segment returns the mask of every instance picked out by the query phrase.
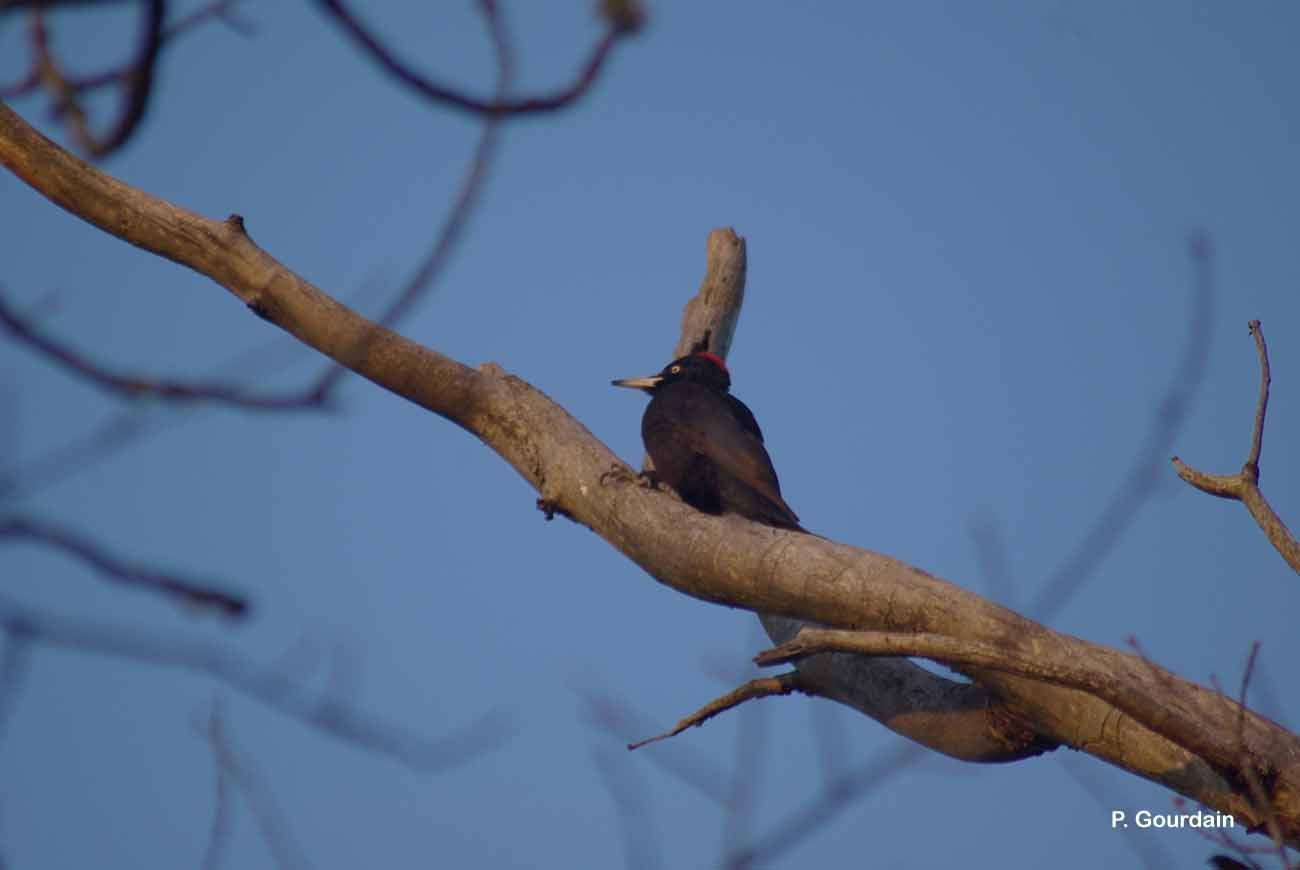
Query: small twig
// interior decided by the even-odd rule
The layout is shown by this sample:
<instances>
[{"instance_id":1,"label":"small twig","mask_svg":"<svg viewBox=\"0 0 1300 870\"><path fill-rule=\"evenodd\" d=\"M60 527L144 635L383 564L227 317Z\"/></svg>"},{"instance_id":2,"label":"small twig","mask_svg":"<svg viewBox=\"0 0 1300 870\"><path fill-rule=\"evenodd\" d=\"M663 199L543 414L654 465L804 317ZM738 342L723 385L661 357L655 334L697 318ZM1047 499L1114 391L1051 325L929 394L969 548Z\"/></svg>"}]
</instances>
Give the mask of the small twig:
<instances>
[{"instance_id":1,"label":"small twig","mask_svg":"<svg viewBox=\"0 0 1300 870\"><path fill-rule=\"evenodd\" d=\"M1099 812L1105 813L1116 808L1116 792L1107 784L1103 784L1100 768L1083 759L1071 755L1059 759L1058 767L1093 801ZM1124 841L1138 860L1140 866L1153 870L1175 866L1175 862L1158 840L1150 837L1148 831L1135 828L1120 828ZM1173 804L1179 804L1176 797Z\"/></svg>"},{"instance_id":2,"label":"small twig","mask_svg":"<svg viewBox=\"0 0 1300 870\"><path fill-rule=\"evenodd\" d=\"M766 741L765 710L760 706L754 706L738 712L734 744L734 760L730 786L731 798L726 807L721 825L722 831L722 860L739 850L749 838L755 815L755 807L765 760L764 745Z\"/></svg>"},{"instance_id":3,"label":"small twig","mask_svg":"<svg viewBox=\"0 0 1300 870\"><path fill-rule=\"evenodd\" d=\"M359 45L385 70L404 85L439 103L474 114L491 118L547 113L565 108L580 99L588 92L602 70L616 43L639 30L643 17L638 6L630 2L606 4L614 11L606 13L607 28L574 81L569 85L550 94L513 98L498 96L489 100L475 98L433 81L402 61L372 32L365 26L342 0L318 0L319 4L344 30Z\"/></svg>"},{"instance_id":4,"label":"small twig","mask_svg":"<svg viewBox=\"0 0 1300 870\"><path fill-rule=\"evenodd\" d=\"M783 822L768 827L764 835L729 856L725 865L729 870L750 869L765 863L773 863L814 833L827 827L832 819L851 808L856 800L887 785L894 776L932 756L921 745L905 741L875 755L860 766L844 771L815 797L789 815Z\"/></svg>"},{"instance_id":5,"label":"small twig","mask_svg":"<svg viewBox=\"0 0 1300 870\"><path fill-rule=\"evenodd\" d=\"M690 727L698 726L712 718L747 701L765 697L787 695L799 689L799 674L793 671L772 677L756 678L712 701L680 721L670 730L655 736L628 744L628 749L632 750L673 737Z\"/></svg>"},{"instance_id":6,"label":"small twig","mask_svg":"<svg viewBox=\"0 0 1300 870\"><path fill-rule=\"evenodd\" d=\"M293 868L306 868L310 865L292 833L285 817L256 767L235 748L224 715L220 699L214 699L205 734L216 762L219 784L224 777L239 788L255 820L275 864L282 870ZM219 805L217 811L219 816L223 808Z\"/></svg>"},{"instance_id":7,"label":"small twig","mask_svg":"<svg viewBox=\"0 0 1300 870\"><path fill-rule=\"evenodd\" d=\"M227 404L249 410L278 411L321 408L327 400L326 393L319 387L305 391L279 395L258 395L247 392L244 388L220 383L190 383L116 373L90 360L70 346L41 333L35 326L8 305L0 293L0 321L14 338L32 348L73 374L113 394L130 399L148 396L175 402L190 402L201 401Z\"/></svg>"},{"instance_id":8,"label":"small twig","mask_svg":"<svg viewBox=\"0 0 1300 870\"><path fill-rule=\"evenodd\" d=\"M1291 870L1292 865L1287 854L1285 837L1279 823L1274 805L1260 779L1257 767L1246 746L1245 736L1246 714L1246 697L1261 645L1258 640L1252 644L1242 677L1238 699L1236 737L1239 755L1238 771L1248 787L1252 800L1259 809L1284 870ZM1228 700L1216 676L1211 676L1211 684L1224 700Z\"/></svg>"},{"instance_id":9,"label":"small twig","mask_svg":"<svg viewBox=\"0 0 1300 870\"><path fill-rule=\"evenodd\" d=\"M295 679L251 661L224 645L196 640L188 636L155 632L142 628L65 618L27 608L0 594L0 630L21 633L29 642L206 675L264 706L296 720L317 731L420 770L438 770L452 767L489 751L509 738L512 729L499 713L489 713L454 733L433 739L413 735L402 727L382 721L340 698L305 696Z\"/></svg>"},{"instance_id":10,"label":"small twig","mask_svg":"<svg viewBox=\"0 0 1300 870\"><path fill-rule=\"evenodd\" d=\"M974 545L979 572L989 591L989 597L1005 606L1013 607L1017 596L1006 543L1000 525L992 514L973 517L966 525Z\"/></svg>"},{"instance_id":11,"label":"small twig","mask_svg":"<svg viewBox=\"0 0 1300 870\"><path fill-rule=\"evenodd\" d=\"M5 728L17 707L17 699L28 669L30 643L25 626L19 625L12 626L0 636L0 683L0 737L4 732Z\"/></svg>"},{"instance_id":12,"label":"small twig","mask_svg":"<svg viewBox=\"0 0 1300 870\"><path fill-rule=\"evenodd\" d=\"M652 868L661 866L658 849L659 843L648 823L649 807L642 784L637 780L635 766L626 765L621 756L616 760L607 747L592 754L618 818L624 844L626 866L630 868Z\"/></svg>"},{"instance_id":13,"label":"small twig","mask_svg":"<svg viewBox=\"0 0 1300 870\"><path fill-rule=\"evenodd\" d=\"M39 490L93 467L126 447L137 443L145 437L194 418L183 414L151 415L146 412L152 408L134 403L112 413L89 431L75 436L70 442L54 446L30 461L10 468L0 468L0 498L12 498ZM231 384L241 379L250 380L250 371L264 378L286 367L304 347L279 335L269 341L242 353L213 370L211 377L220 378ZM306 407L320 391L319 382L313 382L303 389L281 395L277 400L287 407L297 402ZM353 306L371 297L381 288L377 281L370 281L348 300ZM336 394L331 393L320 399L321 408L333 408L337 403ZM205 407L204 403L186 403L187 408Z\"/></svg>"},{"instance_id":14,"label":"small twig","mask_svg":"<svg viewBox=\"0 0 1300 870\"><path fill-rule=\"evenodd\" d=\"M1025 612L1037 621L1048 622L1084 585L1133 524L1138 514L1155 496L1163 479L1162 462L1172 448L1187 420L1193 401L1202 386L1213 330L1215 301L1217 293L1210 237L1202 233L1194 233L1189 240L1188 253L1194 269L1192 298L1186 333L1178 362L1158 403L1142 445L1116 491L1067 556L1039 589Z\"/></svg>"},{"instance_id":15,"label":"small twig","mask_svg":"<svg viewBox=\"0 0 1300 870\"><path fill-rule=\"evenodd\" d=\"M106 579L127 585L140 587L174 597L186 606L215 609L232 618L247 617L249 603L245 597L218 589L172 573L124 562L108 554L104 549L84 538L54 526L19 517L0 519L0 538L24 539L44 544L75 557L94 568Z\"/></svg>"},{"instance_id":16,"label":"small twig","mask_svg":"<svg viewBox=\"0 0 1300 870\"><path fill-rule=\"evenodd\" d=\"M430 288L454 249L480 198L500 139L499 116L489 116L485 122L473 155L452 208L444 222L431 249L399 294L375 321L383 326L392 328ZM502 18L492 0L480 0L480 9L488 25L497 63L496 98L503 99L511 86L514 75L514 53ZM326 368L309 392L322 395L329 395L350 371L345 366L334 364Z\"/></svg>"},{"instance_id":17,"label":"small twig","mask_svg":"<svg viewBox=\"0 0 1300 870\"><path fill-rule=\"evenodd\" d=\"M124 145L138 127L145 114L152 92L156 65L163 39L163 22L166 10L166 0L146 0L140 46L121 81L125 92L121 112L109 132L101 139L90 130L88 119L77 100L79 91L61 72L50 51L41 5L35 4L31 11L33 45L40 77L52 95L56 109L67 121L72 135L84 152L93 157L104 157Z\"/></svg>"},{"instance_id":18,"label":"small twig","mask_svg":"<svg viewBox=\"0 0 1300 870\"><path fill-rule=\"evenodd\" d=\"M1188 465L1176 456L1171 460L1179 477L1198 490L1217 497L1241 501L1264 532L1267 538L1293 570L1300 574L1300 544L1264 497L1259 485L1260 470L1259 466L1264 428L1271 381L1271 374L1266 343L1259 320L1251 320L1248 325L1255 342L1260 366L1260 390L1252 429L1251 446L1247 459L1239 473L1223 475L1207 474Z\"/></svg>"},{"instance_id":19,"label":"small twig","mask_svg":"<svg viewBox=\"0 0 1300 870\"><path fill-rule=\"evenodd\" d=\"M173 43L176 38L195 29L197 25L213 18L219 19L233 30L246 36L252 33L252 26L232 13L239 0L214 0L165 26L161 37L161 47L165 48ZM123 83L131 75L135 67L132 62L116 68L85 76L67 76L63 78L64 84L76 93L90 92L107 86ZM0 87L0 98L7 99L23 96L39 88L42 80L42 70L39 58L24 77L11 85ZM42 0L41 6L47 8L55 4L47 0ZM0 12L6 7L0 6Z\"/></svg>"},{"instance_id":20,"label":"small twig","mask_svg":"<svg viewBox=\"0 0 1300 870\"><path fill-rule=\"evenodd\" d=\"M731 797L726 785L727 773L714 759L699 752L692 752L689 744L672 744L672 751L649 752L640 756L659 766L662 770L723 808L728 808ZM591 724L625 745L629 735L643 733L651 729L646 716L632 708L627 702L618 700L604 693L598 693L584 684L580 689L586 705L586 717Z\"/></svg>"},{"instance_id":21,"label":"small twig","mask_svg":"<svg viewBox=\"0 0 1300 870\"><path fill-rule=\"evenodd\" d=\"M201 870L219 870L230 845L234 823L233 786L230 767L222 762L212 738L220 725L220 700L215 698L206 723L195 723L201 734L205 736L212 747L215 761L214 808L207 843L200 866Z\"/></svg>"},{"instance_id":22,"label":"small twig","mask_svg":"<svg viewBox=\"0 0 1300 870\"><path fill-rule=\"evenodd\" d=\"M1255 343L1260 367L1260 388L1255 419L1253 424L1251 449L1246 464L1258 467L1261 451L1264 426L1271 383L1271 372L1266 343L1259 320L1252 320L1247 324Z\"/></svg>"}]
</instances>

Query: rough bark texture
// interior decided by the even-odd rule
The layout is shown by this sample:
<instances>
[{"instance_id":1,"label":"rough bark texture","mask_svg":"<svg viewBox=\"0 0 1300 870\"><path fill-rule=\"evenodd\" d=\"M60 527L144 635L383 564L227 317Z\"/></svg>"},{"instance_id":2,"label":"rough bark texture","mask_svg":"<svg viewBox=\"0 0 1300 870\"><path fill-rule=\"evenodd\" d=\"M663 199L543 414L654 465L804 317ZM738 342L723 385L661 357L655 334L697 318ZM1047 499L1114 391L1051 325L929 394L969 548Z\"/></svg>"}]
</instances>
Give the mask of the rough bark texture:
<instances>
[{"instance_id":1,"label":"rough bark texture","mask_svg":"<svg viewBox=\"0 0 1300 870\"><path fill-rule=\"evenodd\" d=\"M887 634L896 640L880 660L836 653L804 661L801 671L820 693L847 702L933 749L971 760L1011 760L1058 743L1078 748L1256 827L1272 815L1290 845L1300 846L1300 739L1271 721L1133 655L1052 631L981 597L887 556L808 535L774 529L731 516L705 516L668 495L637 484L633 472L570 415L535 388L491 364L472 369L365 320L283 266L253 243L237 216L222 222L204 218L125 185L61 150L0 103L0 163L59 206L130 243L211 277L261 316L365 377L472 432L520 473L555 510L590 528L664 584L695 598L823 626ZM962 688L906 663L908 634L943 638L953 667L976 683ZM743 282L743 245L727 230L731 240L714 238L710 250L740 254L729 270ZM1269 805L1250 799L1252 780L1261 786ZM779 637L794 627L770 620ZM720 327L718 338L729 343L729 329Z\"/></svg>"}]
</instances>

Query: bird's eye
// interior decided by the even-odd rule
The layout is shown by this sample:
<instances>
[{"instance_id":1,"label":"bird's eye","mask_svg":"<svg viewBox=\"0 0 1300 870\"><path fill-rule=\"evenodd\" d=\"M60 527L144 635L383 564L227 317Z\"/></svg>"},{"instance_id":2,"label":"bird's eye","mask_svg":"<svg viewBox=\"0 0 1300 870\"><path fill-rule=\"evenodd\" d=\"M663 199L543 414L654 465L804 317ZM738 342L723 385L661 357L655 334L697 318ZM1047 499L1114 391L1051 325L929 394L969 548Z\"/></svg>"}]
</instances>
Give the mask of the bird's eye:
<instances>
[{"instance_id":1,"label":"bird's eye","mask_svg":"<svg viewBox=\"0 0 1300 870\"><path fill-rule=\"evenodd\" d=\"M673 365L670 369L670 374L677 374L681 372L681 365Z\"/></svg>"}]
</instances>

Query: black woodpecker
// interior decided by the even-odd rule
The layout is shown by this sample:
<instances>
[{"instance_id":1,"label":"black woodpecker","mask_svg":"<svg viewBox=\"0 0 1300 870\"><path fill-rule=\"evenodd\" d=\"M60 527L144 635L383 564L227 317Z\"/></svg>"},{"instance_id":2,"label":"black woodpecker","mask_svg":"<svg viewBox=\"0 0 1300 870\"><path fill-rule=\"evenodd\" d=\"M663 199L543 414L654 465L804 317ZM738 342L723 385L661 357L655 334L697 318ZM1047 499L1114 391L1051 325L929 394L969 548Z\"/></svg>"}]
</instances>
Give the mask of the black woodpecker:
<instances>
[{"instance_id":1,"label":"black woodpecker","mask_svg":"<svg viewBox=\"0 0 1300 870\"><path fill-rule=\"evenodd\" d=\"M654 478L670 485L687 504L712 515L730 512L775 527L803 531L797 517L781 495L778 479L754 415L742 401L730 394L730 376L723 359L710 352L696 352L673 361L655 376L614 380L612 385L645 390L652 398L642 418L642 439L654 466Z\"/></svg>"}]
</instances>

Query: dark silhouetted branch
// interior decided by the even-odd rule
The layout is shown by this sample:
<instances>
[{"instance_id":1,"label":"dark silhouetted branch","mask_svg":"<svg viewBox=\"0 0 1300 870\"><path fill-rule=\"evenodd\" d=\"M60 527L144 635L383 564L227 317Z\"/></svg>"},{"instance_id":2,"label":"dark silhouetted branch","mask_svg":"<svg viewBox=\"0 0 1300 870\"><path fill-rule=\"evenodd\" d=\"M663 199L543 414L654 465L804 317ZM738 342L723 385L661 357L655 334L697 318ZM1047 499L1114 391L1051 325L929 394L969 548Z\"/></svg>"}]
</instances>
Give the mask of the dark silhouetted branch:
<instances>
[{"instance_id":1,"label":"dark silhouetted branch","mask_svg":"<svg viewBox=\"0 0 1300 870\"><path fill-rule=\"evenodd\" d=\"M1192 402L1203 381L1211 342L1216 292L1212 245L1208 236L1196 232L1189 240L1188 253L1194 268L1192 302L1182 351L1142 444L1116 491L1071 552L1041 586L1026 612L1037 620L1050 621L1068 602L1112 551L1139 512L1156 494L1163 478L1162 465L1188 418Z\"/></svg>"},{"instance_id":2,"label":"dark silhouetted branch","mask_svg":"<svg viewBox=\"0 0 1300 870\"><path fill-rule=\"evenodd\" d=\"M164 594L186 606L201 609L215 609L232 618L242 618L247 615L249 604L246 598L176 574L122 561L109 554L101 547L82 537L57 527L23 518L13 517L0 520L0 537L40 543L75 557L94 568L107 580Z\"/></svg>"},{"instance_id":3,"label":"dark silhouetted branch","mask_svg":"<svg viewBox=\"0 0 1300 870\"><path fill-rule=\"evenodd\" d=\"M161 48L170 47L179 36L195 29L199 25L211 19L219 19L232 29L246 36L253 32L252 25L235 15L234 8L240 0L215 0L188 13L165 26L161 39ZM124 83L132 74L135 65L130 63L110 70L83 76L61 76L66 85L79 95L109 86ZM0 86L0 100L18 97L36 90L41 84L41 64L35 61L28 73L20 80L12 85ZM39 4L44 10L56 5L77 5L76 3L56 0L40 0ZM103 6L103 0L88 0L81 5Z\"/></svg>"},{"instance_id":4,"label":"dark silhouetted branch","mask_svg":"<svg viewBox=\"0 0 1300 870\"><path fill-rule=\"evenodd\" d=\"M637 5L631 2L605 4L610 9L617 9L616 14L606 14L607 28L574 81L569 85L550 94L512 98L499 95L489 100L478 99L431 80L400 59L372 32L360 20L342 0L318 0L319 5L341 26L346 33L386 71L401 83L435 102L477 115L496 118L546 113L566 108L584 96L596 80L617 42L639 30L643 17Z\"/></svg>"},{"instance_id":5,"label":"dark silhouetted branch","mask_svg":"<svg viewBox=\"0 0 1300 870\"><path fill-rule=\"evenodd\" d=\"M189 383L136 375L116 373L90 360L70 346L41 333L33 324L8 305L0 292L0 321L14 339L37 351L66 370L96 386L119 397L131 399L150 397L176 402L211 402L232 405L248 410L278 411L320 408L327 402L327 392L319 386L304 392L279 395L256 395L242 387L218 383Z\"/></svg>"},{"instance_id":6,"label":"dark silhouetted branch","mask_svg":"<svg viewBox=\"0 0 1300 870\"><path fill-rule=\"evenodd\" d=\"M124 93L121 110L116 121L102 138L91 131L88 117L78 101L80 89L65 76L54 58L45 25L42 4L33 4L31 11L31 39L39 78L51 95L57 114L65 119L73 138L84 153L93 158L101 158L115 151L126 143L144 118L152 92L157 60L163 41L163 26L166 10L166 0L145 0L142 30L136 55L120 77Z\"/></svg>"},{"instance_id":7,"label":"dark silhouetted branch","mask_svg":"<svg viewBox=\"0 0 1300 870\"><path fill-rule=\"evenodd\" d=\"M215 699L205 729L205 734L216 763L219 788L219 800L228 805L232 783L241 792L275 863L282 870L299 870L310 866L290 827L284 814L256 766L235 747L220 699ZM216 812L218 820L230 811L219 802ZM211 839L206 856L213 855ZM221 833L214 820L213 834ZM221 783L225 784L224 794L220 789Z\"/></svg>"},{"instance_id":8,"label":"dark silhouetted branch","mask_svg":"<svg viewBox=\"0 0 1300 870\"><path fill-rule=\"evenodd\" d=\"M649 823L650 813L643 787L637 779L634 767L621 762L622 758L612 755L607 749L594 752L594 759L617 815L624 843L625 865L634 870L649 870L660 866L658 842Z\"/></svg>"},{"instance_id":9,"label":"dark silhouetted branch","mask_svg":"<svg viewBox=\"0 0 1300 870\"><path fill-rule=\"evenodd\" d=\"M205 675L259 703L326 735L421 770L444 770L492 750L510 737L512 729L499 713L486 714L460 730L439 738L421 738L398 726L380 720L336 697L305 698L298 680L279 671L257 665L226 646L185 636L40 613L0 594L0 630L21 635L32 643Z\"/></svg>"},{"instance_id":10,"label":"dark silhouetted branch","mask_svg":"<svg viewBox=\"0 0 1300 870\"><path fill-rule=\"evenodd\" d=\"M452 208L444 222L429 252L398 295L375 321L383 326L392 328L432 286L455 247L481 195L500 137L500 116L489 116L485 122L473 155ZM496 59L497 79L495 91L498 99L503 98L510 88L514 73L514 54L503 19L493 0L480 0L480 8L488 25ZM313 386L313 391L328 395L350 371L342 365L330 365Z\"/></svg>"},{"instance_id":11,"label":"dark silhouetted branch","mask_svg":"<svg viewBox=\"0 0 1300 870\"><path fill-rule=\"evenodd\" d=\"M769 828L762 836L728 856L725 865L730 870L744 870L775 862L816 832L822 830L837 816L848 810L855 800L887 786L891 779L925 758L926 751L916 743L907 742L878 753L863 764L844 771L814 797L780 823Z\"/></svg>"},{"instance_id":12,"label":"dark silhouetted branch","mask_svg":"<svg viewBox=\"0 0 1300 870\"><path fill-rule=\"evenodd\" d=\"M30 643L25 625L17 623L8 628L0 638L0 736L3 736L6 727L17 707L17 700L27 673Z\"/></svg>"}]
</instances>

